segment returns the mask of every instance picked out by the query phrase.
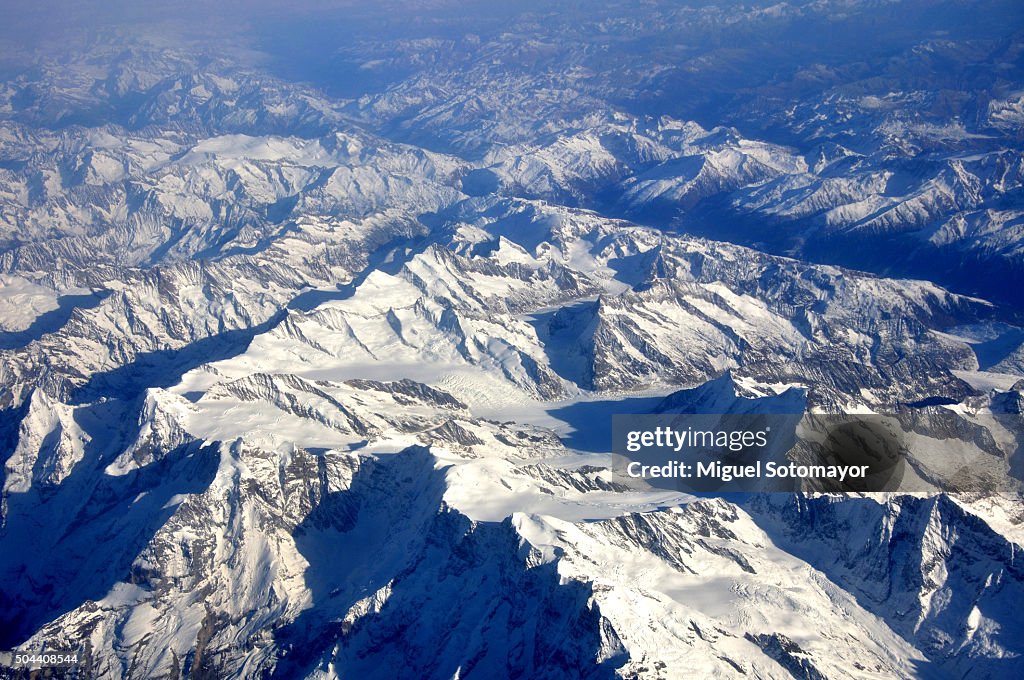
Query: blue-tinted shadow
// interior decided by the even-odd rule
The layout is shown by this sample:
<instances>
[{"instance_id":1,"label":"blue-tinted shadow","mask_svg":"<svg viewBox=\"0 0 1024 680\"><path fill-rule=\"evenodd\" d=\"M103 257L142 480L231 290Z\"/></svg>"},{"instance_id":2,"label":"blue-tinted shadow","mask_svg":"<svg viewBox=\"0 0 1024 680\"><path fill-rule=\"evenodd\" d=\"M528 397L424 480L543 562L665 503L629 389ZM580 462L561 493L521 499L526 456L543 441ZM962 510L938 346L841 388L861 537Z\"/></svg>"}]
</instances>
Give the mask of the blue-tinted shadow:
<instances>
[{"instance_id":1,"label":"blue-tinted shadow","mask_svg":"<svg viewBox=\"0 0 1024 680\"><path fill-rule=\"evenodd\" d=\"M29 327L20 331L0 331L0 349L18 349L40 339L45 335L56 331L63 327L70 319L75 309L89 309L97 307L104 299L110 295L111 291L102 290L86 294L61 296L57 300L58 307L37 317Z\"/></svg>"},{"instance_id":2,"label":"blue-tinted shadow","mask_svg":"<svg viewBox=\"0 0 1024 680\"><path fill-rule=\"evenodd\" d=\"M650 414L665 398L661 396L646 397L627 397L623 399L579 402L566 406L549 410L548 414L570 426L573 430L561 437L567 447L581 451L599 453L608 453L612 451L612 416L620 414Z\"/></svg>"}]
</instances>

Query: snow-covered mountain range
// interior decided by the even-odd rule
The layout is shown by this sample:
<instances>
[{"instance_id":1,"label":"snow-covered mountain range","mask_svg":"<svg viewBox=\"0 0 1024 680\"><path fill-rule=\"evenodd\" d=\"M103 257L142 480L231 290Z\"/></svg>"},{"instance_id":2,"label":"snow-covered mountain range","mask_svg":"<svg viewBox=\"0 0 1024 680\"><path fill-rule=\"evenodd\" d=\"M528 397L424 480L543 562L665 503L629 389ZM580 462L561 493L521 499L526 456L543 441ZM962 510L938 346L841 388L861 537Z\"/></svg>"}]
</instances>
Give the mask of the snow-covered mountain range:
<instances>
[{"instance_id":1,"label":"snow-covered mountain range","mask_svg":"<svg viewBox=\"0 0 1024 680\"><path fill-rule=\"evenodd\" d=\"M1014 3L821 1L789 3L528 3L515 10L444 2L306 8L198 29L148 23L8 52L0 73L0 648L78 650L84 664L68 677L129 678L1013 678L1024 673L1021 495L1007 490L1023 478L1024 325L1021 321L1024 211L1024 23ZM900 412L915 428L914 493L696 496L626 482L611 473L612 414L749 411L757 399L822 413ZM988 483L992 490L940 494L935 480L955 477Z\"/></svg>"}]
</instances>

